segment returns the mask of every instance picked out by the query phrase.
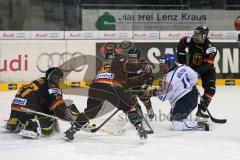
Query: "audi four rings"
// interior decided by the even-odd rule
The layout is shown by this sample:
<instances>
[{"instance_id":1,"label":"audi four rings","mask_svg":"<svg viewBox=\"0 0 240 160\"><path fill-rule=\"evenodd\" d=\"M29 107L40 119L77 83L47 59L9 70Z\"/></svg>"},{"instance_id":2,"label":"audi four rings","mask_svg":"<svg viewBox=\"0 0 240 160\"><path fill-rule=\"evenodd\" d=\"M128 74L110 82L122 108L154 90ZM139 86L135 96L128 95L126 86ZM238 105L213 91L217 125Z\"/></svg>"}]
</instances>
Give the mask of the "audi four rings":
<instances>
[{"instance_id":1,"label":"audi four rings","mask_svg":"<svg viewBox=\"0 0 240 160\"><path fill-rule=\"evenodd\" d=\"M64 72L71 72L69 71L81 72L83 69L83 67L80 67L79 69L79 65L76 63L79 63L79 59L77 62L77 60L80 56L82 61L83 60L84 60L84 64L80 64L82 65L80 66L87 65L87 60L85 56L80 52L68 53L70 52L57 53L59 52L55 52L51 53L43 53L38 56L37 63L37 68L40 72L45 73L47 69L54 66L62 68Z\"/></svg>"}]
</instances>

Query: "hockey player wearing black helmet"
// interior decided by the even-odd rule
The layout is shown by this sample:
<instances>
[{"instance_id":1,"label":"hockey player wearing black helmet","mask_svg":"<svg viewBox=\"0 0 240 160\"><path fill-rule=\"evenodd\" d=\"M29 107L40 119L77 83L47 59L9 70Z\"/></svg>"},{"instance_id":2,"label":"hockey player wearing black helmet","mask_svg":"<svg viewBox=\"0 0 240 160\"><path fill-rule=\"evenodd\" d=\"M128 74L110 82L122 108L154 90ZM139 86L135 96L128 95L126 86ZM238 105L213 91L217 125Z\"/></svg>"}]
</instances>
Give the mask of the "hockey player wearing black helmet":
<instances>
[{"instance_id":1,"label":"hockey player wearing black helmet","mask_svg":"<svg viewBox=\"0 0 240 160\"><path fill-rule=\"evenodd\" d=\"M202 44L206 41L208 36L209 30L207 26L203 26L201 25L196 28L195 29L192 37L194 42L197 44Z\"/></svg>"},{"instance_id":2,"label":"hockey player wearing black helmet","mask_svg":"<svg viewBox=\"0 0 240 160\"><path fill-rule=\"evenodd\" d=\"M147 138L147 133L142 123L142 115L136 110L137 104L136 94L132 94L129 90L127 86L140 85L149 77L147 76L140 76L140 75L129 78L127 76L130 70L132 71L132 67L130 67L131 62L129 62L129 59L118 53L117 54L115 49L113 50L106 50L105 53L106 57L104 62L98 70L96 75L92 81L89 87L88 94L87 105L83 112L79 114L78 118L76 120L76 124L64 133L69 140L71 140L75 137L73 135L91 120L97 117L100 110L102 110L106 101L109 102L119 109L123 111L127 116L129 120L135 127L141 139L142 138ZM71 128L77 128L76 130ZM136 65L135 63L132 64Z\"/></svg>"},{"instance_id":3,"label":"hockey player wearing black helmet","mask_svg":"<svg viewBox=\"0 0 240 160\"><path fill-rule=\"evenodd\" d=\"M39 112L44 114L53 115L65 120L70 121L76 119L78 113L77 109L74 104L66 106L65 102L62 97L62 91L59 86L61 81L63 78L63 72L59 67L54 67L47 70L45 76L35 80L28 84L23 86L17 93L11 104L11 112L10 117L5 126L6 129L12 132L17 133L26 138L36 139L40 137L44 137L52 135L55 133L57 127L57 123L56 119L51 118L44 115L38 114L31 112L30 114L27 110Z\"/></svg>"},{"instance_id":4,"label":"hockey player wearing black helmet","mask_svg":"<svg viewBox=\"0 0 240 160\"><path fill-rule=\"evenodd\" d=\"M204 89L204 94L202 95L202 99L199 105L198 106L198 110L196 114L197 119L200 121L208 121L209 117L207 113L206 114L206 110L210 103L216 91L216 73L214 64L214 60L217 53L217 50L212 43L208 38L208 36L209 30L207 26L203 26L201 25L195 28L195 29L192 37L182 37L177 46L177 56L178 62L183 64L187 64L198 73L202 81L202 86ZM186 62L187 58L186 58L189 53L189 62ZM189 49L188 53L187 53L185 49L187 48Z\"/></svg>"},{"instance_id":5,"label":"hockey player wearing black helmet","mask_svg":"<svg viewBox=\"0 0 240 160\"><path fill-rule=\"evenodd\" d=\"M129 65L131 69L128 73L127 77L130 78L137 76L148 76L148 77L145 82L144 82L140 85L129 85L128 87L130 91L134 94L136 94L143 103L145 105L147 112L149 118L152 119L154 118L154 113L151 102L150 97L147 93L146 90L148 87L152 85L154 79L150 65L148 64L146 60L141 57L141 52L139 49L136 48L129 50L127 57L128 56ZM137 108L140 109L141 109L141 107L138 103Z\"/></svg>"}]
</instances>

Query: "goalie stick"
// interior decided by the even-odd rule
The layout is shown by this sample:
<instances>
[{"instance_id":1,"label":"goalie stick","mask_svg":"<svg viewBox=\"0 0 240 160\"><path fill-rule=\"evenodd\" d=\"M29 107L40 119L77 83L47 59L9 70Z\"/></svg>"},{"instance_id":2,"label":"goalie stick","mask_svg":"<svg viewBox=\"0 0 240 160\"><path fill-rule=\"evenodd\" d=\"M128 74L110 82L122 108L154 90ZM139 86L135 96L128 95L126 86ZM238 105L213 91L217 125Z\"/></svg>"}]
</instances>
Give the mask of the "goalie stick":
<instances>
[{"instance_id":1,"label":"goalie stick","mask_svg":"<svg viewBox=\"0 0 240 160\"><path fill-rule=\"evenodd\" d=\"M86 132L90 132L94 133L95 132L100 131L104 133L108 133L107 134L116 136L121 135L121 131L122 129L115 132L113 131L107 130L109 129L102 128L103 125L102 124L100 128L100 125L97 130L91 131L94 129L92 128L83 127L80 129ZM36 111L22 107L20 109L25 112L32 113L33 113L44 116L55 119L64 121L66 121L55 116L51 115ZM106 124L106 119L103 123L105 122ZM111 119L110 117L109 121Z\"/></svg>"},{"instance_id":2,"label":"goalie stick","mask_svg":"<svg viewBox=\"0 0 240 160\"><path fill-rule=\"evenodd\" d=\"M205 107L208 114L211 120L215 123L221 123L222 124L227 122L227 119L218 119L213 117L209 110L205 105L205 103L204 103L204 107ZM200 98L200 100L204 102L203 99L199 91L198 90L197 88L198 94Z\"/></svg>"}]
</instances>

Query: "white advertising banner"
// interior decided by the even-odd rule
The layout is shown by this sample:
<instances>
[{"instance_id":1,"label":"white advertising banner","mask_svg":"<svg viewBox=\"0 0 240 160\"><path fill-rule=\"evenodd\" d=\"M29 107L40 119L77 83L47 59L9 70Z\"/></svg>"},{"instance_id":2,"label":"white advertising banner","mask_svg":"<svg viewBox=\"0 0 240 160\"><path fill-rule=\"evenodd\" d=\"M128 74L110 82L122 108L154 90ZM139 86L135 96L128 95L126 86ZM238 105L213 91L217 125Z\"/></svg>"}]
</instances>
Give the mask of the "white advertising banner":
<instances>
[{"instance_id":1,"label":"white advertising banner","mask_svg":"<svg viewBox=\"0 0 240 160\"><path fill-rule=\"evenodd\" d=\"M186 36L191 37L193 33L193 31L160 31L160 39L174 40L178 40L182 37Z\"/></svg>"},{"instance_id":2,"label":"white advertising banner","mask_svg":"<svg viewBox=\"0 0 240 160\"><path fill-rule=\"evenodd\" d=\"M31 39L39 40L43 40L54 39L52 40L57 39L64 39L64 31L31 31Z\"/></svg>"},{"instance_id":3,"label":"white advertising banner","mask_svg":"<svg viewBox=\"0 0 240 160\"><path fill-rule=\"evenodd\" d=\"M26 39L30 39L30 31L0 31L0 39L3 40L14 40L21 39L19 40L23 39L21 40Z\"/></svg>"},{"instance_id":4,"label":"white advertising banner","mask_svg":"<svg viewBox=\"0 0 240 160\"><path fill-rule=\"evenodd\" d=\"M65 31L65 39L69 39L74 40L81 39L85 40L83 39L98 39L98 32L96 31Z\"/></svg>"},{"instance_id":5,"label":"white advertising banner","mask_svg":"<svg viewBox=\"0 0 240 160\"><path fill-rule=\"evenodd\" d=\"M160 32L158 31L134 31L133 34L133 39L159 39L160 37Z\"/></svg>"},{"instance_id":6,"label":"white advertising banner","mask_svg":"<svg viewBox=\"0 0 240 160\"><path fill-rule=\"evenodd\" d=\"M39 77L44 76L46 70L50 67L59 67L63 69L65 77L65 80L87 80L92 78L90 74L95 74L95 66L96 60L95 56L96 52L96 43L89 41L77 41L55 40L0 40L0 81L3 82L12 82L31 81ZM93 65L89 68L88 64Z\"/></svg>"},{"instance_id":7,"label":"white advertising banner","mask_svg":"<svg viewBox=\"0 0 240 160\"><path fill-rule=\"evenodd\" d=\"M187 30L192 31L197 25L207 25L210 30L223 30L221 31L230 30L228 31L236 30L240 30L240 11L210 10L106 10L82 9L82 20L83 30L117 30L124 31L122 30L145 31L158 31L165 30L172 31L183 30Z\"/></svg>"},{"instance_id":8,"label":"white advertising banner","mask_svg":"<svg viewBox=\"0 0 240 160\"><path fill-rule=\"evenodd\" d=\"M240 34L236 31L210 31L209 34L209 38L212 39L236 39L237 41L237 35Z\"/></svg>"},{"instance_id":9,"label":"white advertising banner","mask_svg":"<svg viewBox=\"0 0 240 160\"><path fill-rule=\"evenodd\" d=\"M102 40L107 39L113 39L111 40L118 39L132 39L133 35L132 37L132 31L99 31L98 34L98 39L104 39Z\"/></svg>"}]
</instances>

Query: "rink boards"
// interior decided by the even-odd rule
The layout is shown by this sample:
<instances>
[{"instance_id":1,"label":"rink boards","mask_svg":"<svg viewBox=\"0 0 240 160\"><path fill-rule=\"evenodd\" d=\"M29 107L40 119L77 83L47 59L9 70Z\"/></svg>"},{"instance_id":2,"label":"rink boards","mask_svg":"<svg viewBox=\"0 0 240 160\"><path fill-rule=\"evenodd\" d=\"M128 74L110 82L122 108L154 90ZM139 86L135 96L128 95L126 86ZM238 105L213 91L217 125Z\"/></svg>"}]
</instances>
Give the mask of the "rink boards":
<instances>
[{"instance_id":1,"label":"rink boards","mask_svg":"<svg viewBox=\"0 0 240 160\"><path fill-rule=\"evenodd\" d=\"M89 83L94 77L96 73L96 69L100 66L103 61L104 53L104 46L106 43L113 42L119 47L123 41L119 39L111 40L111 38L107 39L92 40L66 39L51 39L31 39L25 40L21 39L17 40L0 40L0 91L12 90L19 89L24 84L44 75L48 68L54 66L63 68L65 74L64 75L65 82L62 88L78 88L87 87ZM234 40L213 39L215 40L212 40L218 51L218 53L215 59L215 64L217 76L217 85L240 85L240 60L239 43ZM176 37L174 40L166 39L155 39L149 40L142 38L144 39L124 40L132 42L131 46L124 46L127 47L139 48L142 52L142 56L154 64L153 71L155 77L158 77L158 57L167 52L176 54L176 48L178 41ZM157 85L157 81L155 81L154 85ZM45 36L40 34L39 34L39 36Z\"/></svg>"}]
</instances>

